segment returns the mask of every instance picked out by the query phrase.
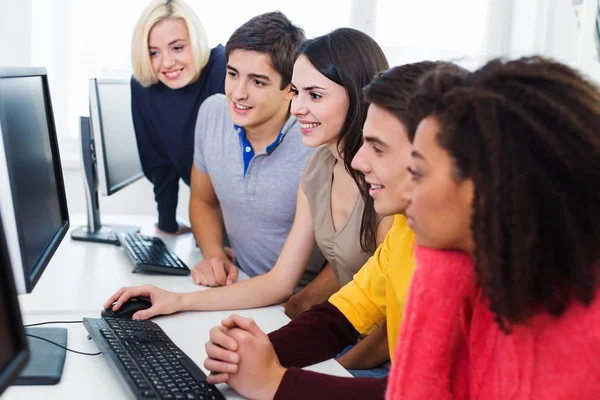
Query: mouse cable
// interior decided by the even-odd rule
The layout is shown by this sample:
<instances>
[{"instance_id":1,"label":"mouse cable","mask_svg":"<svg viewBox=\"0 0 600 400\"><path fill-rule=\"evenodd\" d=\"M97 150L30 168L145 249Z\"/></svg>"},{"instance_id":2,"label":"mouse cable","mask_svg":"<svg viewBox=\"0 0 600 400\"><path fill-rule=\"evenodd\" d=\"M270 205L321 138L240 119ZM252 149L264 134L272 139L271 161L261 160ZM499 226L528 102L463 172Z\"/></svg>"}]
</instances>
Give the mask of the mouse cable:
<instances>
[{"instance_id":1,"label":"mouse cable","mask_svg":"<svg viewBox=\"0 0 600 400\"><path fill-rule=\"evenodd\" d=\"M80 320L73 320L71 321L51 321L36 323L24 325L25 328L30 327L38 326L42 325L53 324L68 324L81 323L84 321Z\"/></svg>"},{"instance_id":2,"label":"mouse cable","mask_svg":"<svg viewBox=\"0 0 600 400\"><path fill-rule=\"evenodd\" d=\"M26 333L26 336L34 338L45 341L56 346L66 350L67 351L82 355L92 356L96 356L101 354L101 352L95 353L90 353L82 352L70 349L57 343L42 337Z\"/></svg>"}]
</instances>

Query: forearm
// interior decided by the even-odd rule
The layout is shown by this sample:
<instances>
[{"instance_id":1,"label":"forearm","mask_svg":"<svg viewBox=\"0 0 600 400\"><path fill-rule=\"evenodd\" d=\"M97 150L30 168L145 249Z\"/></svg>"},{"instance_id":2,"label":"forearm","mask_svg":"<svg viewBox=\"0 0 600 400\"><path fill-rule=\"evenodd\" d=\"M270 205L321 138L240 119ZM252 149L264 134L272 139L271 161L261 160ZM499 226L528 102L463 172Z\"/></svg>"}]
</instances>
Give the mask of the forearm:
<instances>
[{"instance_id":1,"label":"forearm","mask_svg":"<svg viewBox=\"0 0 600 400\"><path fill-rule=\"evenodd\" d=\"M166 232L175 232L178 228L178 224L176 218L176 211L178 200L178 181L179 177L171 171L164 168L155 168L146 175L153 184L154 188L155 200L157 204L158 216L158 228Z\"/></svg>"},{"instance_id":2,"label":"forearm","mask_svg":"<svg viewBox=\"0 0 600 400\"><path fill-rule=\"evenodd\" d=\"M340 377L317 373L296 368L289 368L284 375L273 400L284 400L307 399L317 400L342 399L384 399L387 385L387 378L356 378Z\"/></svg>"},{"instance_id":3,"label":"forearm","mask_svg":"<svg viewBox=\"0 0 600 400\"><path fill-rule=\"evenodd\" d=\"M314 305L324 303L334 293L338 291L341 287L338 279L329 263L328 263L311 283L310 283L300 291L292 296L285 305L286 315L292 319L301 313L307 310Z\"/></svg>"},{"instance_id":4,"label":"forearm","mask_svg":"<svg viewBox=\"0 0 600 400\"><path fill-rule=\"evenodd\" d=\"M212 311L221 310L244 309L263 307L283 302L291 295L293 286L282 284L277 276L269 272L231 285L223 286L194 292L186 293L182 296L180 311Z\"/></svg>"},{"instance_id":5,"label":"forearm","mask_svg":"<svg viewBox=\"0 0 600 400\"><path fill-rule=\"evenodd\" d=\"M379 366L389 360L389 350L387 338L387 328L385 324L383 324L337 360L345 369L367 369Z\"/></svg>"},{"instance_id":6,"label":"forearm","mask_svg":"<svg viewBox=\"0 0 600 400\"><path fill-rule=\"evenodd\" d=\"M204 258L222 257L226 257L223 244L223 235L224 227L220 207L218 206L212 206L202 201L190 199L189 214L194 237L202 253Z\"/></svg>"},{"instance_id":7,"label":"forearm","mask_svg":"<svg viewBox=\"0 0 600 400\"><path fill-rule=\"evenodd\" d=\"M356 343L358 333L344 315L335 307L327 302L313 307L300 315L283 327L269 334L271 340L280 362L284 367L291 366L301 367L332 358L338 354L348 345Z\"/></svg>"}]
</instances>

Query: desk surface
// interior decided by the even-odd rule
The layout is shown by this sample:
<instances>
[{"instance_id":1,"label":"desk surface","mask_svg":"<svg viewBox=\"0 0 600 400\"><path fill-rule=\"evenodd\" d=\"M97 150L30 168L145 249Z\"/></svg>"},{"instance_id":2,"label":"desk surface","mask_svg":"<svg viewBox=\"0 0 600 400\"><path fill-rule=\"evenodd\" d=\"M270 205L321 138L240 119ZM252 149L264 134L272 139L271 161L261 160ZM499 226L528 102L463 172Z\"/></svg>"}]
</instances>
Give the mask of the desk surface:
<instances>
[{"instance_id":1,"label":"desk surface","mask_svg":"<svg viewBox=\"0 0 600 400\"><path fill-rule=\"evenodd\" d=\"M150 283L168 290L180 291L211 290L193 284L189 276L168 276L132 273L133 266L121 248L111 245L73 241L68 235L63 241L32 293L19 296L24 324L57 320L80 320L84 317L98 317L103 303L120 287ZM116 376L103 356L84 356L68 352L61 382L54 386L9 387L4 396L9 399L50 398L76 398L85 393L86 398L94 399L123 398L125 393ZM158 317L152 320L160 325L176 344L202 368L206 356L204 346L208 339L209 329L234 311L220 311L216 312L190 312ZM234 312L253 318L265 332L270 332L286 324L289 320L280 305ZM203 258L190 234L179 237L160 236L190 268ZM98 352L96 345L87 339L87 333L82 324L61 325L69 330L68 346L73 349L86 352ZM154 234L152 217L114 217L105 219L109 222L142 226L142 233ZM308 368L315 371L341 376L351 375L332 359ZM236 399L242 398L225 385L219 385L227 398ZM85 220L81 216L72 218L72 226L76 227Z\"/></svg>"}]
</instances>

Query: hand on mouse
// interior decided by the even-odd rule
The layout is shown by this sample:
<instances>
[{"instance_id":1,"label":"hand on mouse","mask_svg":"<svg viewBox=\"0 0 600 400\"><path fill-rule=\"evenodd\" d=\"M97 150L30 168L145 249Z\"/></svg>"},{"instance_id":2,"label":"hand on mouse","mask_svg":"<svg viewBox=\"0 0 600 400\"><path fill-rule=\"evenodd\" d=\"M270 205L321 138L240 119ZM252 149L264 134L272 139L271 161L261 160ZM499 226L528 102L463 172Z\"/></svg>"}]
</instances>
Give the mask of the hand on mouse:
<instances>
[{"instance_id":1,"label":"hand on mouse","mask_svg":"<svg viewBox=\"0 0 600 400\"><path fill-rule=\"evenodd\" d=\"M182 294L178 293L170 292L152 285L144 285L135 287L124 287L120 289L104 304L104 309L108 309L112 305L114 311L118 311L121 306L127 301L133 297L147 297L151 300L152 306L145 310L137 311L132 317L132 319L144 320L159 315L163 315L175 313L181 309L181 300Z\"/></svg>"}]
</instances>

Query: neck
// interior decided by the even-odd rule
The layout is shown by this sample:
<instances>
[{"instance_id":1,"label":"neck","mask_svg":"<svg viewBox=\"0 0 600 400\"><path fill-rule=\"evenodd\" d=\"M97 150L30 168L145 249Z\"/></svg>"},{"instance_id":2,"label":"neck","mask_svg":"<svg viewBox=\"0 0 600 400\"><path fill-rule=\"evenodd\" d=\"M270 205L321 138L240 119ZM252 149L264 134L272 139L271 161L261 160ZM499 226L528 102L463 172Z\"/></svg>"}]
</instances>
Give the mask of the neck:
<instances>
[{"instance_id":1,"label":"neck","mask_svg":"<svg viewBox=\"0 0 600 400\"><path fill-rule=\"evenodd\" d=\"M276 115L271 118L260 125L244 127L246 137L250 142L256 151L262 151L269 144L273 142L285 124L289 117L288 106L281 108Z\"/></svg>"},{"instance_id":2,"label":"neck","mask_svg":"<svg viewBox=\"0 0 600 400\"><path fill-rule=\"evenodd\" d=\"M338 147L343 147L343 143L340 143L340 146L338 146L337 138L335 138L325 144L329 150L336 160L336 165L343 164L343 158L339 151Z\"/></svg>"}]
</instances>

